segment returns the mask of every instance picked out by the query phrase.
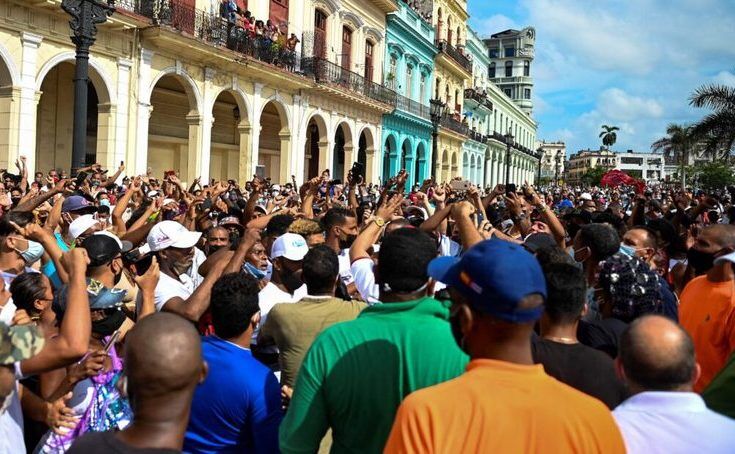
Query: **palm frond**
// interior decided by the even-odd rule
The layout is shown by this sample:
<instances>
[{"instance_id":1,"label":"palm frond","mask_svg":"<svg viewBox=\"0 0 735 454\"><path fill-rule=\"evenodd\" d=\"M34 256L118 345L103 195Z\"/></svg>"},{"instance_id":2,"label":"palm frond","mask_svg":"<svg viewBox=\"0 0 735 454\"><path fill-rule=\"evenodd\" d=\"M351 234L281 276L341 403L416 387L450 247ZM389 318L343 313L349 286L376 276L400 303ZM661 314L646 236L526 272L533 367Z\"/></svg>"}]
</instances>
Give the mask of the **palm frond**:
<instances>
[{"instance_id":1,"label":"palm frond","mask_svg":"<svg viewBox=\"0 0 735 454\"><path fill-rule=\"evenodd\" d=\"M696 89L690 98L690 105L700 108L705 107L716 110L727 109L735 109L735 88L722 85L711 84L705 85Z\"/></svg>"}]
</instances>

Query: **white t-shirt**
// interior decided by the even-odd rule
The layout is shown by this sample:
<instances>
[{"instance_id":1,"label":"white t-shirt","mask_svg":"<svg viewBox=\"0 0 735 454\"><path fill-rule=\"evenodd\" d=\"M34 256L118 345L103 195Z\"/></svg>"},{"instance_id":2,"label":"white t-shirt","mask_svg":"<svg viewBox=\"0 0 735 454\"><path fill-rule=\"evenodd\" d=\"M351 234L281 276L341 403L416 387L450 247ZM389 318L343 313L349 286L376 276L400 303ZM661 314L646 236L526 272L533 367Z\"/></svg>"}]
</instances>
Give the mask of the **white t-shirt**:
<instances>
[{"instance_id":1,"label":"white t-shirt","mask_svg":"<svg viewBox=\"0 0 735 454\"><path fill-rule=\"evenodd\" d=\"M251 343L257 345L257 339L261 326L264 326L268 314L272 307L279 303L294 303L299 301L307 295L307 288L305 284L296 290L293 295L283 291L271 282L268 282L264 288L260 290L259 294L260 322L254 331ZM277 347L274 346L263 349L266 351L278 352Z\"/></svg>"},{"instance_id":2,"label":"white t-shirt","mask_svg":"<svg viewBox=\"0 0 735 454\"><path fill-rule=\"evenodd\" d=\"M461 254L462 248L460 244L452 240L445 235L441 235L439 246L439 250L440 256L444 256L457 257Z\"/></svg>"},{"instance_id":3,"label":"white t-shirt","mask_svg":"<svg viewBox=\"0 0 735 454\"><path fill-rule=\"evenodd\" d=\"M185 274L180 275L178 280L173 278L162 272L154 293L155 299L154 303L156 311L161 311L166 302L175 297L179 297L184 300L188 299L203 281L203 277L198 272L198 268L206 259L206 255L199 249L195 248L192 264ZM142 303L142 292L138 292L136 303L137 311L139 311Z\"/></svg>"},{"instance_id":4,"label":"white t-shirt","mask_svg":"<svg viewBox=\"0 0 735 454\"><path fill-rule=\"evenodd\" d=\"M0 454L8 454L25 453L23 415L18 394L19 383L15 381L15 390L10 398L11 400L9 407L0 415Z\"/></svg>"},{"instance_id":5,"label":"white t-shirt","mask_svg":"<svg viewBox=\"0 0 735 454\"><path fill-rule=\"evenodd\" d=\"M354 282L357 289L364 301L371 305L379 302L379 287L375 282L375 278L373 270L374 263L372 259L367 257L362 257L351 264L351 273L354 279Z\"/></svg>"},{"instance_id":6,"label":"white t-shirt","mask_svg":"<svg viewBox=\"0 0 735 454\"><path fill-rule=\"evenodd\" d=\"M338 255L339 270L339 274L340 278L345 285L347 285L355 281L351 270L350 256L349 253L349 249L342 249Z\"/></svg>"}]
</instances>

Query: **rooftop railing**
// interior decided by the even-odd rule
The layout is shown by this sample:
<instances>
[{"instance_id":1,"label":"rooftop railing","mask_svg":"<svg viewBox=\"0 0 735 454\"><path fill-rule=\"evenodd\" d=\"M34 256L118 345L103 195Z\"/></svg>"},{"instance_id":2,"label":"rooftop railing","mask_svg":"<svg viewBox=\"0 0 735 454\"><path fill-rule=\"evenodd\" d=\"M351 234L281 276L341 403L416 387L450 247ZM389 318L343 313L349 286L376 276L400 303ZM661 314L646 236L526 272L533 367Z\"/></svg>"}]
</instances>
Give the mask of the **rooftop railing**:
<instances>
[{"instance_id":1,"label":"rooftop railing","mask_svg":"<svg viewBox=\"0 0 735 454\"><path fill-rule=\"evenodd\" d=\"M301 67L304 74L314 77L316 83L334 85L352 91L372 99L392 106L396 106L397 98L397 94L393 91L381 85L366 79L360 75L343 68L338 65L320 57L310 57L302 59Z\"/></svg>"}]
</instances>

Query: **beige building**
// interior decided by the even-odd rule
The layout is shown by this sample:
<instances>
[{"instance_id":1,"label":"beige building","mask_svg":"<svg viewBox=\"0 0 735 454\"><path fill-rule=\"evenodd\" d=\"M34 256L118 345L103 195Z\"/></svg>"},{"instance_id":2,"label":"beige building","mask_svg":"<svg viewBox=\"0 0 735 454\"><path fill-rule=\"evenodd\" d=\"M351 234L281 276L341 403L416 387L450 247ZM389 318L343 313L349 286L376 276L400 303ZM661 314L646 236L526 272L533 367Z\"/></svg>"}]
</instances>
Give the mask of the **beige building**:
<instances>
[{"instance_id":1,"label":"beige building","mask_svg":"<svg viewBox=\"0 0 735 454\"><path fill-rule=\"evenodd\" d=\"M573 155L571 155L566 165L565 181L570 184L579 184L583 175L589 170L594 168L601 167L607 170L611 170L615 168L617 162L615 153L602 147L598 150L582 150Z\"/></svg>"},{"instance_id":2,"label":"beige building","mask_svg":"<svg viewBox=\"0 0 735 454\"><path fill-rule=\"evenodd\" d=\"M566 145L563 141L551 142L542 141L537 143L536 149L541 151L542 155L541 168L541 178L547 181L552 181L556 182L563 178L564 172L564 165L566 158Z\"/></svg>"},{"instance_id":3,"label":"beige building","mask_svg":"<svg viewBox=\"0 0 735 454\"><path fill-rule=\"evenodd\" d=\"M300 39L294 53L286 49L285 41L267 42L247 36L239 16L234 22L220 15L218 0L117 0L117 12L100 27L90 60L87 161L115 168L124 160L129 174L177 170L186 182L198 177L247 179L256 172L275 181L288 181L293 174L299 182L329 167L336 178L342 178L357 159L366 165L368 181L377 180L381 163L375 147L381 143L381 117L395 106L395 94L375 81L382 81L383 35L386 14L398 8L394 0L317 0L313 1L251 0L246 5L256 19L272 19ZM21 154L27 155L30 169L70 168L71 155L74 53L67 16L60 8L61 0L28 1L0 0L0 82L3 88L0 100L0 167L7 167Z\"/></svg>"}]
</instances>

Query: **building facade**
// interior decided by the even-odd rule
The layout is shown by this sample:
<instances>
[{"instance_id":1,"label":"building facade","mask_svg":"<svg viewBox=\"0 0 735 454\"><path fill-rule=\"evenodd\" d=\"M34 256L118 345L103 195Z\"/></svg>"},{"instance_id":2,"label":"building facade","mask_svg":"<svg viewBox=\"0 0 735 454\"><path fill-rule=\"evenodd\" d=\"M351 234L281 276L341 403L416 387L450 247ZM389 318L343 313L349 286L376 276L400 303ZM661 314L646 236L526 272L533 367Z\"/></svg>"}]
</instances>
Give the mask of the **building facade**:
<instances>
[{"instance_id":1,"label":"building facade","mask_svg":"<svg viewBox=\"0 0 735 454\"><path fill-rule=\"evenodd\" d=\"M531 74L531 67L535 54L535 43L536 33L534 27L527 27L521 30L507 30L493 35L484 41L488 48L490 57L489 76L494 83L525 112L530 115L533 109L532 95L533 87L533 80Z\"/></svg>"},{"instance_id":2,"label":"building facade","mask_svg":"<svg viewBox=\"0 0 735 454\"><path fill-rule=\"evenodd\" d=\"M657 182L666 178L666 166L664 158L662 154L634 152L632 149L626 152L617 154L615 168L624 172L631 176L650 182Z\"/></svg>"},{"instance_id":3,"label":"building facade","mask_svg":"<svg viewBox=\"0 0 735 454\"><path fill-rule=\"evenodd\" d=\"M469 131L468 139L463 143L462 172L462 177L482 187L484 183L485 176L484 165L487 148L487 137L490 132L490 124L493 113L493 105L487 94L487 89L489 82L487 76L487 71L489 60L487 49L482 41L472 29L468 26L466 48L472 59L473 67L471 83L465 90L464 97L463 115L467 120Z\"/></svg>"},{"instance_id":4,"label":"building facade","mask_svg":"<svg viewBox=\"0 0 735 454\"><path fill-rule=\"evenodd\" d=\"M400 1L398 11L387 15L386 52L384 64L384 85L397 92L396 110L383 116L383 131L382 176L384 181L404 167L409 173L409 184L420 183L431 175L431 137L433 128L430 117L429 100L430 102L434 66L433 61L437 51L435 46L434 29L427 16L421 14L421 10L414 10L405 3Z\"/></svg>"},{"instance_id":5,"label":"building facade","mask_svg":"<svg viewBox=\"0 0 735 454\"><path fill-rule=\"evenodd\" d=\"M541 179L550 182L558 182L564 176L564 165L566 158L566 147L565 143L560 141L556 142L548 142L542 141L537 143L536 149L540 151L542 156L541 167Z\"/></svg>"},{"instance_id":6,"label":"building facade","mask_svg":"<svg viewBox=\"0 0 735 454\"><path fill-rule=\"evenodd\" d=\"M611 170L617 167L617 156L614 152L601 147L599 150L581 150L570 156L566 165L565 182L572 184L580 184L582 181L582 176L591 169L601 167L606 170Z\"/></svg>"},{"instance_id":7,"label":"building facade","mask_svg":"<svg viewBox=\"0 0 735 454\"><path fill-rule=\"evenodd\" d=\"M367 180L377 182L380 177L383 115L396 109L396 93L382 85L386 15L400 10L395 0L312 0L289 2L282 0L252 0L246 3L254 18L279 24L286 36L274 42L249 35L244 28L241 14L231 17L220 15L218 0L123 0L114 2L118 10L99 29L90 60L87 161L114 168L123 160L130 174L176 170L184 181L214 178L249 179L255 172L281 183L293 175L299 182L329 167L335 178L343 178L355 160L365 163ZM0 0L0 20L0 82L4 88L0 97L0 167L7 167L21 154L26 154L30 171L70 167L75 50L69 38L68 16L61 10L61 0L34 2ZM292 49L284 39L292 34L300 40Z\"/></svg>"}]
</instances>

